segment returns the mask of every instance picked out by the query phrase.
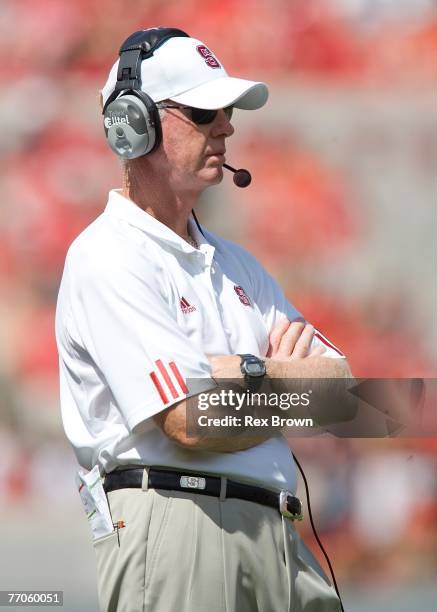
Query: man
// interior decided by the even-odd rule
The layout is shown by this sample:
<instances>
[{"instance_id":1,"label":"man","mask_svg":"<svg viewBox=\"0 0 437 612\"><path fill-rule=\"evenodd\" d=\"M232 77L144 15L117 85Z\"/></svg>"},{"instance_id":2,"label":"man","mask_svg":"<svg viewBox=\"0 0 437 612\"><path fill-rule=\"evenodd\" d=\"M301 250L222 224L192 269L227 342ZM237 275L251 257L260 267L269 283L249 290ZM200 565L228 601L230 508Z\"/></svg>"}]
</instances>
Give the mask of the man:
<instances>
[{"instance_id":1,"label":"man","mask_svg":"<svg viewBox=\"0 0 437 612\"><path fill-rule=\"evenodd\" d=\"M192 213L202 191L222 181L227 138L233 135L232 108L254 110L267 102L267 85L229 77L215 55L201 42L178 30L154 29L135 33L127 39L102 91L105 130L110 147L123 159L123 189L111 191L106 209L70 246L58 298L56 331L60 362L62 416L64 426L82 469L79 488L93 528L101 610L171 612L338 611L340 602L325 575L294 529L292 519L299 513L292 493L296 488L295 465L283 436L245 432L227 438L187 433L187 399L216 388L216 379L244 377L248 385L263 378L342 377L350 375L346 361L286 300L278 285L248 252L195 224Z\"/></svg>"}]
</instances>

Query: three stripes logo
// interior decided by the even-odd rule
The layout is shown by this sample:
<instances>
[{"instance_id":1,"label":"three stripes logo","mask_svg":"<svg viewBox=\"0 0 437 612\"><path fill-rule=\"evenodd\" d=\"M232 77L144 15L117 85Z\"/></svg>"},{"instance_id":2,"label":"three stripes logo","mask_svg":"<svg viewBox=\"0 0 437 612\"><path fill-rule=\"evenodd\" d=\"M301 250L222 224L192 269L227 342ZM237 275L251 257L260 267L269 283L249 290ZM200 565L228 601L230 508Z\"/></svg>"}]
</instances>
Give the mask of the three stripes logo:
<instances>
[{"instance_id":1,"label":"three stripes logo","mask_svg":"<svg viewBox=\"0 0 437 612\"><path fill-rule=\"evenodd\" d=\"M168 404L171 400L182 399L185 397L188 392L188 387L175 362L170 362L166 365L160 360L156 360L155 363L156 367L149 375L164 404Z\"/></svg>"},{"instance_id":2,"label":"three stripes logo","mask_svg":"<svg viewBox=\"0 0 437 612\"><path fill-rule=\"evenodd\" d=\"M180 305L181 309L184 314L188 314L193 312L196 311L196 307L189 304L189 302L183 297L181 297L180 301Z\"/></svg>"}]
</instances>

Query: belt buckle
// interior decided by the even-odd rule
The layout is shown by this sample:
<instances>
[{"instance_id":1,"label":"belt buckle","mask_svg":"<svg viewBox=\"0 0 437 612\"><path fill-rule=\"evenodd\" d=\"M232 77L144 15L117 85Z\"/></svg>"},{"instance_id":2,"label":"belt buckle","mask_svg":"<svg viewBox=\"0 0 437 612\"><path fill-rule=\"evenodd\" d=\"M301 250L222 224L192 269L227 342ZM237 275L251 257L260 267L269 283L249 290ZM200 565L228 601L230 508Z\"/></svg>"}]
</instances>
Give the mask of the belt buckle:
<instances>
[{"instance_id":1,"label":"belt buckle","mask_svg":"<svg viewBox=\"0 0 437 612\"><path fill-rule=\"evenodd\" d=\"M279 497L279 510L281 515L292 520L292 521L296 520L301 521L303 518L302 505L300 500L289 491L285 490L281 490ZM289 510L288 505L288 499L290 496L296 504L296 510L293 512Z\"/></svg>"},{"instance_id":2,"label":"belt buckle","mask_svg":"<svg viewBox=\"0 0 437 612\"><path fill-rule=\"evenodd\" d=\"M206 487L206 478L202 477L190 475L182 475L180 478L180 486L183 488L195 489L204 490Z\"/></svg>"}]
</instances>

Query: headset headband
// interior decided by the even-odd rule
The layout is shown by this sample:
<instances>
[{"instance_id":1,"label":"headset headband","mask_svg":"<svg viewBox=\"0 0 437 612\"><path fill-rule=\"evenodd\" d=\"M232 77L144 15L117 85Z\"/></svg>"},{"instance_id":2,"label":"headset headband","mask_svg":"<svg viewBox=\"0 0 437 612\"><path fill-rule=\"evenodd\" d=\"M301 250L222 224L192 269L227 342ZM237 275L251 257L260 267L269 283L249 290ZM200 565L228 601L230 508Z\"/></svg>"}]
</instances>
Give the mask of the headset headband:
<instances>
[{"instance_id":1,"label":"headset headband","mask_svg":"<svg viewBox=\"0 0 437 612\"><path fill-rule=\"evenodd\" d=\"M103 113L111 102L115 100L121 91L128 90L141 90L141 64L143 60L151 57L160 46L169 39L175 37L189 37L189 35L180 29L163 27L137 31L128 37L121 46L119 53L120 57L117 74L117 82L113 92L109 97L104 106Z\"/></svg>"}]
</instances>

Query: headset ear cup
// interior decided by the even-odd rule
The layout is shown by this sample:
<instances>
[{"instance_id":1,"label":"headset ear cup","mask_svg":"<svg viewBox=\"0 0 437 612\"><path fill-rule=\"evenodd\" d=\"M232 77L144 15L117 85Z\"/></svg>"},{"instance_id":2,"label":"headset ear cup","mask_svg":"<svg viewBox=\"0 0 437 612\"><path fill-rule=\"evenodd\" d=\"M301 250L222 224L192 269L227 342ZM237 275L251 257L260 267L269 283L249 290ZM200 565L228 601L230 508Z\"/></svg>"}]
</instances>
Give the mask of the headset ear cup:
<instances>
[{"instance_id":1,"label":"headset ear cup","mask_svg":"<svg viewBox=\"0 0 437 612\"><path fill-rule=\"evenodd\" d=\"M159 114L155 104L151 98L143 92L134 90L125 92L120 96L106 105L104 111L104 127L107 140L110 147L121 159L133 159L151 153L161 143L161 130Z\"/></svg>"},{"instance_id":2,"label":"headset ear cup","mask_svg":"<svg viewBox=\"0 0 437 612\"><path fill-rule=\"evenodd\" d=\"M162 131L161 122L160 118L159 111L155 103L149 95L144 92L140 90L136 90L131 92L141 100L142 100L148 111L149 117L149 123L153 126L154 132L154 142L150 149L147 152L147 154L151 153L157 149L160 145L162 141Z\"/></svg>"}]
</instances>

